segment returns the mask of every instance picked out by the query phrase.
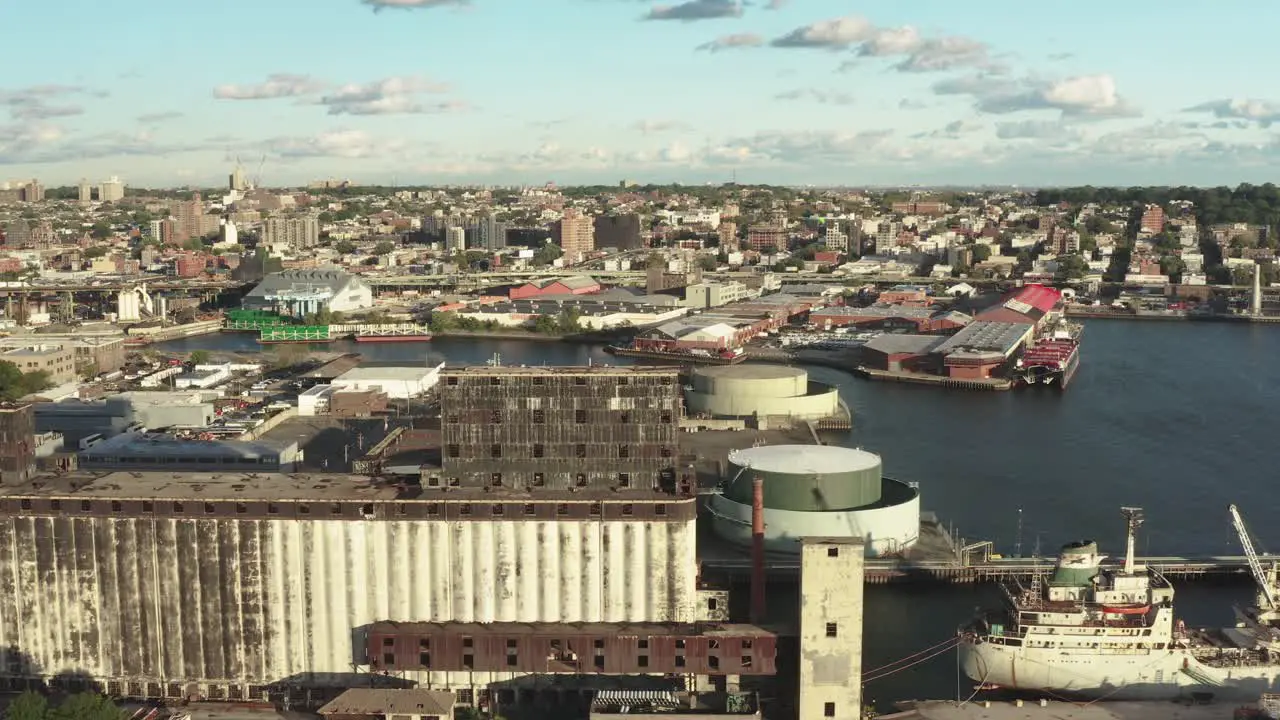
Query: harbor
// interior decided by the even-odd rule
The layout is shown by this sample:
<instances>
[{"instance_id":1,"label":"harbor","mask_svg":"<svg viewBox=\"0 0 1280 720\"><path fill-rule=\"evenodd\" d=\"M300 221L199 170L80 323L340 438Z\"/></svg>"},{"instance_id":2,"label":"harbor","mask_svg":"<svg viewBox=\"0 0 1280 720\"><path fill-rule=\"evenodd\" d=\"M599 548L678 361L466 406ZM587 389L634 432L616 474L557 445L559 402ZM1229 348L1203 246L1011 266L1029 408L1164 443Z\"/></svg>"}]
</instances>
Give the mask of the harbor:
<instances>
[{"instance_id":1,"label":"harbor","mask_svg":"<svg viewBox=\"0 0 1280 720\"><path fill-rule=\"evenodd\" d=\"M1081 509L1073 514L1082 524L1052 529L1059 516L1040 510L1028 500L1036 497L1036 486L1022 484L1033 477L1010 473L1004 481L992 477L986 458L969 456L965 447L949 443L946 458L957 468L938 474L936 453L926 465L900 428L912 422L907 410L974 414L973 401L992 409L1002 406L1001 393L911 393L905 396L890 383L857 383L845 371L810 366L809 378L836 387L858 421L849 432L821 433L824 442L872 447L883 454L893 476L919 483L925 507L942 510L933 530L921 529L918 555L904 559L874 558L866 560L867 612L866 666L874 667L895 661L916 647L925 647L953 634L977 596L988 597L1002 582L1029 581L1037 569L1048 570L1053 562L1046 556L1017 558L1019 545L1049 547L1082 534L1110 537L1106 508ZM1191 622L1207 623L1205 596L1236 593L1249 577L1238 551L1223 541L1225 521L1214 512L1212 527L1185 534L1178 529L1199 523L1199 515L1181 516L1172 526L1165 521L1176 498L1158 496L1152 513L1162 518L1140 542L1156 551L1137 555L1186 585L1181 594ZM372 348L340 340L325 347L382 358L436 357L479 364L500 349L507 362L540 363L525 351L557 363L619 362L589 347L489 340L438 338L427 344L393 344ZM954 690L954 663L947 654L885 679L868 674L866 695L885 713L894 710L891 702L921 697L949 697ZM1103 366L1083 365L1066 402L1053 405L1073 414L1095 408L1099 367L1116 367L1109 353L1122 351L1107 326L1091 327L1091 352L1101 352ZM701 529L698 542L702 572L709 578L723 578L732 585L750 582L750 553L737 546L719 556L707 549ZM1000 412L1016 411L1017 421L998 430L1015 452L1020 439L1044 430L1044 403L1058 400L1034 393ZM799 580L799 561L779 553L766 556L772 615L790 614L788 596ZM956 484L945 481L957 472L972 478L966 488L1000 481L1010 487L993 495L977 516L975 502L955 496ZM813 443L806 427L767 436L745 424L741 443ZM940 586L948 589L929 603L929 622L892 623L897 605L908 604L918 612L925 600L918 594ZM993 538L991 549L971 548L966 562L946 554L979 541L951 541L948 524L953 522L978 538ZM1015 533L1014 508L1027 505L1025 532ZM990 433L993 418L978 414L971 432ZM1215 600L1211 617L1230 616L1229 603ZM1038 482L1054 476L1052 467L1039 473ZM694 433L710 440L722 432ZM989 510L1003 501L1004 513ZM1087 473L1091 458L1079 459ZM931 544L941 556L924 553ZM1250 493L1247 484L1232 492ZM998 549L1007 555L992 558ZM870 617L882 619L872 627Z\"/></svg>"}]
</instances>

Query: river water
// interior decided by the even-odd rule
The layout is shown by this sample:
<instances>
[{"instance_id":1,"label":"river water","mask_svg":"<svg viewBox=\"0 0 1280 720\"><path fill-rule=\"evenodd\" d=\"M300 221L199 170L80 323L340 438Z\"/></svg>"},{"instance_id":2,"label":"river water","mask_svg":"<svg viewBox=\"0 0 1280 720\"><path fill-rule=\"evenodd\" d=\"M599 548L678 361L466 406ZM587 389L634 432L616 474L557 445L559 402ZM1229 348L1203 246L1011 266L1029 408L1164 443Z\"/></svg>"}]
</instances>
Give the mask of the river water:
<instances>
[{"instance_id":1,"label":"river water","mask_svg":"<svg viewBox=\"0 0 1280 720\"><path fill-rule=\"evenodd\" d=\"M1273 413L1280 409L1280 390L1273 367L1280 354L1280 328L1245 324L1099 320L1086 323L1081 367L1067 392L971 392L859 380L833 369L811 368L813 378L837 385L855 415L854 430L836 442L880 453L888 475L920 484L923 504L972 539L992 539L1001 553L1051 553L1069 539L1094 538L1112 555L1124 551L1120 506L1143 506L1148 521L1139 538L1139 554L1241 554L1225 509L1236 502L1263 549L1280 549L1280 528L1271 522L1278 508L1273 450L1280 437ZM999 601L995 587L867 587L864 666L868 671L945 640L980 606ZM371 360L425 363L477 364L499 355L503 364L552 365L621 362L597 348L563 343L443 338L426 343L378 344L332 343L319 348L362 353ZM868 684L866 696L885 708L894 700L968 696L972 682L957 682L954 653L945 653L904 671ZM1250 599L1249 585L1184 585L1179 588L1179 612L1191 625L1232 624L1231 604ZM160 345L163 350L258 350L253 336L237 334L196 337ZM771 613L793 614L786 588L775 588Z\"/></svg>"}]
</instances>

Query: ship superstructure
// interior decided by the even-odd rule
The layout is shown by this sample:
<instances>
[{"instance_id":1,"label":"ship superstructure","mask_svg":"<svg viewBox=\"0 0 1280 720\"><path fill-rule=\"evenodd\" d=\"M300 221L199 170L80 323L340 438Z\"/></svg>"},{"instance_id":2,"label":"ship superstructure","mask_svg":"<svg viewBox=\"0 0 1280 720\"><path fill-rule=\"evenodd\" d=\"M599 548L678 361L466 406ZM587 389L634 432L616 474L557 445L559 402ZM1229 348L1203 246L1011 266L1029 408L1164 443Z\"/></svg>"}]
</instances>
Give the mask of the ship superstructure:
<instances>
[{"instance_id":1,"label":"ship superstructure","mask_svg":"<svg viewBox=\"0 0 1280 720\"><path fill-rule=\"evenodd\" d=\"M1157 569L1138 565L1134 558L1135 536L1144 519L1140 508L1123 508L1128 528L1126 554L1121 568L1106 568L1095 541L1066 544L1049 575L1036 574L1027 586L1016 582L1007 586L1005 608L983 613L960 635L960 660L966 675L984 687L1071 694L1112 699L1162 699L1196 695L1253 699L1280 686L1280 640L1276 568L1263 569L1241 522L1236 522L1260 588L1258 607L1237 611L1238 627L1208 630L1189 630L1174 616L1174 588ZM1239 517L1233 505L1233 521Z\"/></svg>"}]
</instances>

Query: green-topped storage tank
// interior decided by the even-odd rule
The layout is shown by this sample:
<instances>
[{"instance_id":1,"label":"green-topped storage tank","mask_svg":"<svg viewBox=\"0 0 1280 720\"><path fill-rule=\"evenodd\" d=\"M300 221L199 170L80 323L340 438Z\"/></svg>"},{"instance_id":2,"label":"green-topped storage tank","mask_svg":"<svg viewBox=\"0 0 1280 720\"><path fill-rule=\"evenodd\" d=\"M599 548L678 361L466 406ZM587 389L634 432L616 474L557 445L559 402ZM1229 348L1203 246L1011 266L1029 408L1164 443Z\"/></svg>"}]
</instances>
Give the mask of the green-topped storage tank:
<instances>
[{"instance_id":1,"label":"green-topped storage tank","mask_svg":"<svg viewBox=\"0 0 1280 720\"><path fill-rule=\"evenodd\" d=\"M882 462L878 455L863 450L831 446L809 445L776 445L747 448L730 453L725 497L748 506L752 503L752 479L757 475L763 478L764 505L766 509L815 512L847 510L874 505L882 500Z\"/></svg>"}]
</instances>

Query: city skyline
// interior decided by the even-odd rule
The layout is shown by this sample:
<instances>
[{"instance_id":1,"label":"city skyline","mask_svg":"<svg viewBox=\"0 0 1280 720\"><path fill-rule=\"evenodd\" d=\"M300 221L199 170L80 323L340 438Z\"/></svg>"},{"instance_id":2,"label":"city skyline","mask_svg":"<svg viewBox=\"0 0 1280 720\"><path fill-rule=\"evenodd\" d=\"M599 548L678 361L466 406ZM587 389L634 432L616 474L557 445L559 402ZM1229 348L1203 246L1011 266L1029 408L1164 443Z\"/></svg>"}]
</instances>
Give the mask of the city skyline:
<instances>
[{"instance_id":1,"label":"city skyline","mask_svg":"<svg viewBox=\"0 0 1280 720\"><path fill-rule=\"evenodd\" d=\"M1272 123L1280 118L1280 103L1266 99L1248 68L1266 66L1276 55L1266 35L1280 8L1232 0L1216 3L1212 16L1148 1L1074 3L1069 14L1006 2L960 7L945 2L848 3L831 0L690 0L660 4L636 0L545 0L535 3L464 0L324 0L305 12L232 0L212 6L175 7L153 0L131 4L129 13L84 0L28 5L7 11L20 27L57 29L60 51L50 54L44 32L10 37L11 57L37 58L0 88L0 179L35 176L51 186L118 176L133 186L220 185L237 159L266 185L293 185L329 175L369 183L713 182L797 184L1229 184L1265 181L1280 148ZM121 39L140 36L156 42L126 47Z\"/></svg>"}]
</instances>

